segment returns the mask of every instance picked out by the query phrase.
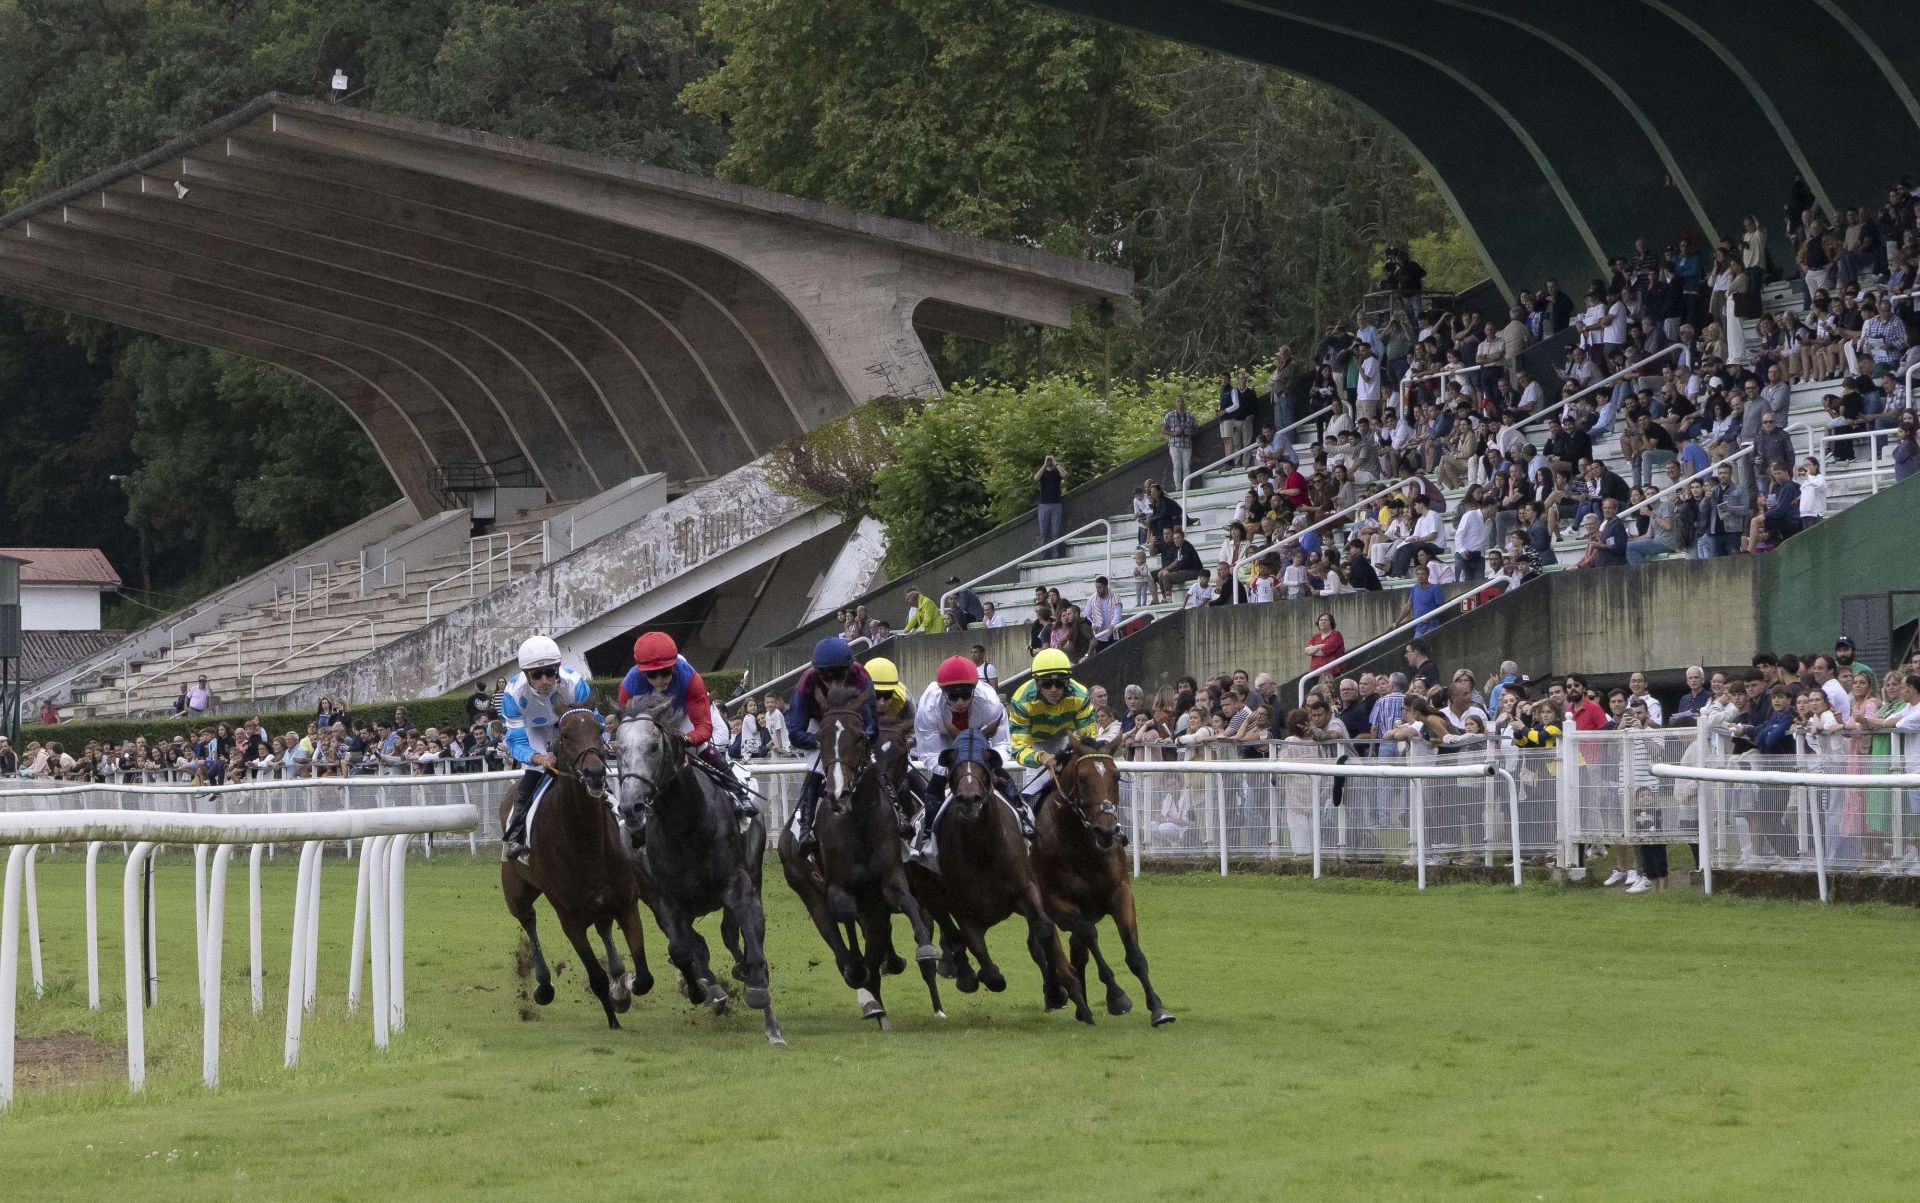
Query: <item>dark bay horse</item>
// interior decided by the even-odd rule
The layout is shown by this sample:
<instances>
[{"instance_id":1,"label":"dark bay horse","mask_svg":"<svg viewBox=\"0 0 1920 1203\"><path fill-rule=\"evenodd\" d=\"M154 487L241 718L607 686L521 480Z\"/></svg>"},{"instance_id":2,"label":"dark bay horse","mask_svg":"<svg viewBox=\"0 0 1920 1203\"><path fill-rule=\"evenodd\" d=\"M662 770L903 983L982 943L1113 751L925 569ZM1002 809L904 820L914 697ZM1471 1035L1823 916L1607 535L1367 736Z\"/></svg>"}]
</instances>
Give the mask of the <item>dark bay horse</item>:
<instances>
[{"instance_id":1,"label":"dark bay horse","mask_svg":"<svg viewBox=\"0 0 1920 1203\"><path fill-rule=\"evenodd\" d=\"M723 1014L729 1000L709 964L709 947L693 923L700 916L722 911L722 936L735 961L734 976L745 984L746 1004L763 1012L765 1037L776 1047L787 1044L770 1003L761 885L766 833L757 816L741 831L727 793L689 762L687 744L680 730L683 715L665 695L654 693L632 699L617 734L622 812L631 827L643 823L643 848L634 855L643 862L655 917L668 940L668 959L681 972L689 1001Z\"/></svg>"},{"instance_id":2,"label":"dark bay horse","mask_svg":"<svg viewBox=\"0 0 1920 1203\"><path fill-rule=\"evenodd\" d=\"M528 822L529 862L503 861L501 875L506 904L530 941L536 979L534 1001L544 1007L555 996L536 928L534 902L544 893L586 970L591 990L603 1004L610 1029L621 1027L615 1013L629 1010L632 995L646 995L654 983L646 962L638 906L644 892L606 792L607 766L600 719L591 709L580 708L564 713L555 729L553 778ZM629 975L612 941L612 927L618 923L635 965ZM607 951L612 977L602 967L586 933L597 930ZM503 825L512 794L500 806Z\"/></svg>"},{"instance_id":3,"label":"dark bay horse","mask_svg":"<svg viewBox=\"0 0 1920 1203\"><path fill-rule=\"evenodd\" d=\"M1177 1018L1164 1007L1148 976L1148 963L1140 945L1134 898L1122 840L1117 837L1120 777L1111 746L1081 745L1074 740L1063 763L1056 761L1055 787L1036 813L1033 861L1048 912L1059 927L1068 932L1072 967L1084 991L1086 962L1091 954L1106 989L1106 1008L1111 1015L1126 1015L1133 1006L1100 951L1096 927L1101 919L1110 918L1120 934L1127 966L1144 988L1153 1027L1171 1023Z\"/></svg>"},{"instance_id":4,"label":"dark bay horse","mask_svg":"<svg viewBox=\"0 0 1920 1203\"><path fill-rule=\"evenodd\" d=\"M1000 798L993 779L1000 759L982 736L966 731L944 757L949 767L949 798L936 823L938 872L916 863L908 869L915 893L940 924L955 972L957 987L968 994L984 983L990 991L1004 991L1007 980L988 952L984 933L1015 913L1027 920L1029 952L1041 972L1045 1007L1051 1011L1071 1000L1078 1020L1092 1025L1093 1017L1059 942L1058 933L1044 903L1025 840L1010 806ZM969 952L979 964L977 976L966 960Z\"/></svg>"},{"instance_id":5,"label":"dark bay horse","mask_svg":"<svg viewBox=\"0 0 1920 1203\"><path fill-rule=\"evenodd\" d=\"M934 966L938 957L929 926L909 886L903 864L903 845L894 808L887 804L866 731L860 690L836 688L828 696L818 732L820 770L824 778L815 823L818 864L802 853L790 825L782 834L778 850L787 881L801 900L831 950L843 980L857 992L863 1018L875 1019L883 1030L890 1030L882 997L882 976L894 959L891 950L891 915L905 913L914 933L916 954L936 1015L942 1016Z\"/></svg>"}]
</instances>

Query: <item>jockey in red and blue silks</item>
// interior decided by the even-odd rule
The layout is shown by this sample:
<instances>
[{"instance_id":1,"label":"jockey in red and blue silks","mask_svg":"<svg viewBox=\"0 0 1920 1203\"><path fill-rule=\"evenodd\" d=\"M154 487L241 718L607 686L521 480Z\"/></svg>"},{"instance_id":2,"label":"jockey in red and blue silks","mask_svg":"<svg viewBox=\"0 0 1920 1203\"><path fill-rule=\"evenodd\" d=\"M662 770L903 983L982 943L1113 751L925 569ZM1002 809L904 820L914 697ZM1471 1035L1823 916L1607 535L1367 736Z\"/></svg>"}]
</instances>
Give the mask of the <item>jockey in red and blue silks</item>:
<instances>
[{"instance_id":1,"label":"jockey in red and blue silks","mask_svg":"<svg viewBox=\"0 0 1920 1203\"><path fill-rule=\"evenodd\" d=\"M814 817L823 780L819 765L818 732L830 691L840 687L859 689L864 695L861 705L868 740L877 739L878 729L873 682L863 666L855 662L850 644L838 636L829 636L815 643L810 665L795 685L785 716L791 746L812 752L797 805L799 846L808 852L815 846Z\"/></svg>"},{"instance_id":2,"label":"jockey in red and blue silks","mask_svg":"<svg viewBox=\"0 0 1920 1203\"><path fill-rule=\"evenodd\" d=\"M642 632L633 647L635 666L625 675L617 693L622 710L632 698L663 692L682 715L680 730L693 754L717 771L713 779L728 789L737 818L758 815L758 809L749 799L742 783L729 767L726 752L726 718L712 700L699 673L679 652L673 639L664 632Z\"/></svg>"},{"instance_id":3,"label":"jockey in red and blue silks","mask_svg":"<svg viewBox=\"0 0 1920 1203\"><path fill-rule=\"evenodd\" d=\"M700 675L678 650L672 638L662 632L645 632L638 637L633 649L635 665L623 678L618 691L618 703L623 708L635 697L663 691L687 719L682 731L691 747L704 752L711 743L715 732L711 699Z\"/></svg>"}]
</instances>

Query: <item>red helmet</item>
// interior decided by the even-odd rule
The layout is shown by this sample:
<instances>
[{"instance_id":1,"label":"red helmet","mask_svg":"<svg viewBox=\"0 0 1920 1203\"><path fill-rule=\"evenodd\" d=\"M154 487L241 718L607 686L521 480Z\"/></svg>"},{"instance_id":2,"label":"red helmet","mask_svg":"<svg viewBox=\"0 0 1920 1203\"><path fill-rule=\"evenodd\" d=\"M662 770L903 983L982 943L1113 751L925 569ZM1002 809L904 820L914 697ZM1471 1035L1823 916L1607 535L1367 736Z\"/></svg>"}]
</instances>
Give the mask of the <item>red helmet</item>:
<instances>
[{"instance_id":1,"label":"red helmet","mask_svg":"<svg viewBox=\"0 0 1920 1203\"><path fill-rule=\"evenodd\" d=\"M964 685L976 685L979 680L978 667L969 659L962 656L954 656L946 659L938 667L936 673L936 683L942 688Z\"/></svg>"},{"instance_id":2,"label":"red helmet","mask_svg":"<svg viewBox=\"0 0 1920 1203\"><path fill-rule=\"evenodd\" d=\"M678 649L673 639L664 632L648 631L639 636L633 648L634 663L643 673L673 668L678 658Z\"/></svg>"}]
</instances>

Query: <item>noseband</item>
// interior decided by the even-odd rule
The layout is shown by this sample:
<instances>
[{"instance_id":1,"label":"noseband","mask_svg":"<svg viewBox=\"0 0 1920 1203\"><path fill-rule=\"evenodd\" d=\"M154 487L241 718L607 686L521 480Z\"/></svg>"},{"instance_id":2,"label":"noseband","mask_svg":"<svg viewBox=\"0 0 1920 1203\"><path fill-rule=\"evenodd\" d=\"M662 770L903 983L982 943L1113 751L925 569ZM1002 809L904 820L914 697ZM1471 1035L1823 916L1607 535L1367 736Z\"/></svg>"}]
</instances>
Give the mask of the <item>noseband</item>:
<instances>
[{"instance_id":1,"label":"noseband","mask_svg":"<svg viewBox=\"0 0 1920 1203\"><path fill-rule=\"evenodd\" d=\"M606 754L603 746L597 742L583 748L564 769L557 764L552 771L555 775L576 781L591 798L597 801L605 800L606 794L604 784L607 774ZM598 790L587 783L580 771L580 766L589 755L595 757L600 764L602 785ZM599 718L593 711L585 709L572 709L562 714L556 729L564 729L567 720L577 715L592 716L599 726Z\"/></svg>"},{"instance_id":2,"label":"noseband","mask_svg":"<svg viewBox=\"0 0 1920 1203\"><path fill-rule=\"evenodd\" d=\"M1118 816L1118 809L1114 802L1106 800L1101 801L1090 816L1082 802L1067 789L1068 776L1066 772L1055 774L1056 793L1064 804L1063 808L1076 819L1090 833L1096 830L1092 818L1107 815ZM1104 762L1111 765L1115 762L1113 756L1102 753L1086 753L1075 756L1067 768L1069 772L1083 762Z\"/></svg>"},{"instance_id":3,"label":"noseband","mask_svg":"<svg viewBox=\"0 0 1920 1203\"><path fill-rule=\"evenodd\" d=\"M830 719L851 719L864 739L864 714L858 710L846 708L826 710L822 715L823 728ZM850 780L847 793L857 795L860 785L870 776L876 776L876 763L871 746L866 763ZM832 749L834 765L841 765L840 752L836 741ZM886 789L885 782L880 782L881 788Z\"/></svg>"}]
</instances>

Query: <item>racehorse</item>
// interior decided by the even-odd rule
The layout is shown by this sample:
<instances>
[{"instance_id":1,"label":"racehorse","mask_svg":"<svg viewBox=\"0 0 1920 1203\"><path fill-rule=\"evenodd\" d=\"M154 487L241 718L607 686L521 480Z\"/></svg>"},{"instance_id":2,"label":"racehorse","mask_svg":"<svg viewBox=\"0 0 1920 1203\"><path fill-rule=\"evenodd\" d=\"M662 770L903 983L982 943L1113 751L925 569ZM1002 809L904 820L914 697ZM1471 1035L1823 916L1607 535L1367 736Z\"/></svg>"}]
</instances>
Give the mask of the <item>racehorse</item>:
<instances>
[{"instance_id":1,"label":"racehorse","mask_svg":"<svg viewBox=\"0 0 1920 1203\"><path fill-rule=\"evenodd\" d=\"M680 970L689 1000L723 1014L730 1000L710 968L708 944L693 925L698 917L722 910L722 936L735 961L733 975L745 984L746 1004L763 1012L765 1037L776 1047L787 1044L770 1002L761 883L766 834L757 816L740 830L727 793L690 761L680 728L681 713L663 693L637 696L629 702L616 737L620 769L621 808L630 828L643 830L643 847L636 854L651 885L651 906L668 942L668 959Z\"/></svg>"},{"instance_id":2,"label":"racehorse","mask_svg":"<svg viewBox=\"0 0 1920 1203\"><path fill-rule=\"evenodd\" d=\"M1099 949L1097 923L1111 917L1123 943L1126 964L1145 990L1153 1027L1175 1021L1150 983L1147 960L1140 945L1135 904L1122 841L1118 836L1119 773L1112 754L1116 745L1084 745L1072 740L1064 763L1056 761L1055 787L1036 814L1033 862L1047 909L1058 926L1068 932L1072 969L1085 990L1085 967L1090 953L1106 989L1106 1007L1111 1016L1127 1015L1133 1006Z\"/></svg>"},{"instance_id":3,"label":"racehorse","mask_svg":"<svg viewBox=\"0 0 1920 1203\"><path fill-rule=\"evenodd\" d=\"M607 767L600 718L590 709L578 708L561 715L550 751L556 761L544 794L528 820L529 862L503 861L500 875L507 908L520 923L530 943L536 976L535 1003L545 1006L555 995L536 929L533 902L544 893L587 971L590 988L602 1003L610 1029L620 1028L615 1012L627 1012L633 995L646 995L654 984L646 960L638 906L644 892L606 793ZM630 975L613 943L611 928L618 922L635 965ZM597 930L605 947L612 977L602 967L587 936L588 928ZM500 808L503 826L512 802L511 793Z\"/></svg>"},{"instance_id":4,"label":"racehorse","mask_svg":"<svg viewBox=\"0 0 1920 1203\"><path fill-rule=\"evenodd\" d=\"M815 819L818 867L802 852L791 825L782 834L779 851L785 876L833 953L843 981L857 992L863 1018L875 1019L882 1030L891 1030L881 995L881 978L891 962L891 915L905 913L915 937L916 955L937 1016L942 1016L934 965L939 955L932 943L930 927L906 879L896 811L883 802L882 784L866 733L861 691L840 686L829 693L818 730L819 768L824 778Z\"/></svg>"},{"instance_id":5,"label":"racehorse","mask_svg":"<svg viewBox=\"0 0 1920 1203\"><path fill-rule=\"evenodd\" d=\"M995 993L1007 988L1003 973L992 960L984 936L989 929L1017 912L1028 922L1028 950L1042 974L1044 1006L1051 1011L1072 1001L1077 1021L1094 1023L1083 991L1062 950L1055 926L1048 913L1018 820L994 784L1000 757L978 732L962 732L942 758L949 771L949 798L935 825L938 872L916 863L909 870L915 893L939 922L955 972L957 987L968 994L982 984ZM977 975L966 959L969 951L979 963Z\"/></svg>"}]
</instances>

